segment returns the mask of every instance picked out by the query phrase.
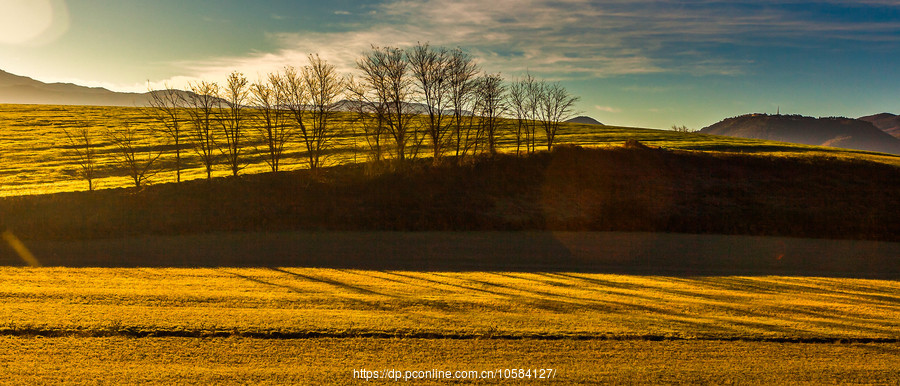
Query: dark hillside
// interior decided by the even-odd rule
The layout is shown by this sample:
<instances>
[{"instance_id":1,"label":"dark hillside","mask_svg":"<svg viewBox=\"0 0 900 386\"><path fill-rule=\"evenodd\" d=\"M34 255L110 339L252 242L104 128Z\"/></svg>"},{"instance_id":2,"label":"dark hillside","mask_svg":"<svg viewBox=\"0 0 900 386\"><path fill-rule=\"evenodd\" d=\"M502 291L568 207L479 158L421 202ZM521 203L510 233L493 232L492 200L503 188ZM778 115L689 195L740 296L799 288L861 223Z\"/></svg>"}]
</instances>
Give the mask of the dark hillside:
<instances>
[{"instance_id":1,"label":"dark hillside","mask_svg":"<svg viewBox=\"0 0 900 386\"><path fill-rule=\"evenodd\" d=\"M900 138L900 116L889 113L882 113L858 118L860 120L866 121L871 123L880 129L895 137Z\"/></svg>"},{"instance_id":2,"label":"dark hillside","mask_svg":"<svg viewBox=\"0 0 900 386\"><path fill-rule=\"evenodd\" d=\"M524 158L503 156L460 166L429 166L426 160L404 172L367 177L363 166L349 165L324 170L314 179L307 171L254 175L151 186L139 192L120 189L0 198L1 221L24 239L68 239L101 238L145 234L188 234L221 231L333 230L563 230L640 231L791 236L829 238L900 240L900 169L888 165L817 158L798 159L644 149L588 149L569 147Z\"/></svg>"},{"instance_id":3,"label":"dark hillside","mask_svg":"<svg viewBox=\"0 0 900 386\"><path fill-rule=\"evenodd\" d=\"M900 154L900 139L894 137L877 128L869 122L846 118L816 118L793 115L748 114L727 119L702 129L700 133L735 137L750 138L823 146L872 151L893 154Z\"/></svg>"},{"instance_id":4,"label":"dark hillside","mask_svg":"<svg viewBox=\"0 0 900 386\"><path fill-rule=\"evenodd\" d=\"M579 117L572 118L565 121L565 122L569 123L586 124L599 125L603 125L602 123L593 118L586 116L577 116Z\"/></svg>"}]
</instances>

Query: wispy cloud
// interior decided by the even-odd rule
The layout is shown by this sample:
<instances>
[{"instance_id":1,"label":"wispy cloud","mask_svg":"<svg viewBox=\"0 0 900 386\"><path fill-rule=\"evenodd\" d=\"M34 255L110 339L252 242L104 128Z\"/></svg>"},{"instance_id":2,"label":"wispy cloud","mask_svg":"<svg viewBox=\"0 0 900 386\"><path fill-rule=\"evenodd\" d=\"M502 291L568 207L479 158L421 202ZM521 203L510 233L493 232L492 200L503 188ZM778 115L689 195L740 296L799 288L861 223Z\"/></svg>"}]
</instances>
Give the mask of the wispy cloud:
<instances>
[{"instance_id":1,"label":"wispy cloud","mask_svg":"<svg viewBox=\"0 0 900 386\"><path fill-rule=\"evenodd\" d=\"M671 88L662 86L640 85L630 85L619 89L626 92L643 93L660 93L667 92L671 90Z\"/></svg>"},{"instance_id":2,"label":"wispy cloud","mask_svg":"<svg viewBox=\"0 0 900 386\"><path fill-rule=\"evenodd\" d=\"M598 106L594 106L595 110L603 112L612 113L619 113L623 111L619 108L614 107L610 106L606 106L596 105Z\"/></svg>"},{"instance_id":3,"label":"wispy cloud","mask_svg":"<svg viewBox=\"0 0 900 386\"><path fill-rule=\"evenodd\" d=\"M207 23L216 24L227 24L233 22L229 19L223 18L210 15L202 15L201 17L200 15L200 20Z\"/></svg>"},{"instance_id":4,"label":"wispy cloud","mask_svg":"<svg viewBox=\"0 0 900 386\"><path fill-rule=\"evenodd\" d=\"M808 13L802 6L783 7L781 2L769 0L745 3L722 2L717 0L681 1L511 0L429 0L421 1L399 0L386 2L374 8L365 21L349 30L334 32L272 34L268 36L281 48L271 52L258 52L238 57L226 57L178 64L192 77L220 77L235 69L251 74L275 70L287 64L303 65L307 53L318 53L344 71L354 71L356 58L373 44L406 47L419 41L451 47L463 47L477 57L486 71L517 75L527 71L552 80L607 77L635 74L671 73L732 76L751 71L756 62L751 58L730 53L720 47L751 47L773 45L789 47L806 44L821 44L833 40L900 42L900 20L839 20ZM870 0L853 6L900 8L900 1ZM846 2L816 2L842 8ZM350 12L336 11L340 16Z\"/></svg>"}]
</instances>

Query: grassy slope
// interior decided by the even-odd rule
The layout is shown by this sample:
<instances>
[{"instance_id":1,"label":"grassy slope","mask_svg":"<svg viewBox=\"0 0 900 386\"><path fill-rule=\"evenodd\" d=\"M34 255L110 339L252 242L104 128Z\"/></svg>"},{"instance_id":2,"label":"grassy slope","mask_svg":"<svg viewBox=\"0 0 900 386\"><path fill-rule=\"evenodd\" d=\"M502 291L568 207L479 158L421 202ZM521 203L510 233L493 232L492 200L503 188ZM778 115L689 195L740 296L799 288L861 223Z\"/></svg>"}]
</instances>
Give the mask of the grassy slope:
<instances>
[{"instance_id":1,"label":"grassy slope","mask_svg":"<svg viewBox=\"0 0 900 386\"><path fill-rule=\"evenodd\" d=\"M0 196L51 193L86 189L87 184L79 178L75 156L70 149L62 130L87 126L99 139L99 165L97 186L108 188L128 186L131 182L112 160L113 146L101 138L104 130L130 125L143 132L158 125L139 108L83 106L0 105ZM867 152L818 147L748 139L677 133L669 131L593 125L565 124L558 135L558 142L590 146L619 145L628 139L635 139L652 145L673 149L750 153L794 157L820 156L843 159L863 159L900 166L900 157ZM363 151L364 139L343 134L329 160L330 164L359 162L367 158ZM187 168L183 173L183 179L197 179L206 176L198 159L189 146L184 146L184 161ZM304 169L303 153L299 142L290 144L286 150L287 160L284 164L284 170ZM157 183L174 181L174 154L170 147L159 163L168 170L159 173L152 180ZM244 173L257 173L266 171L268 167L260 157L249 157ZM499 141L505 151L514 151L511 135L507 134ZM354 126L348 114L337 124L350 131ZM228 174L224 167L218 167L214 175L223 176ZM248 134L254 138L258 134L252 129ZM157 145L166 143L160 139Z\"/></svg>"},{"instance_id":2,"label":"grassy slope","mask_svg":"<svg viewBox=\"0 0 900 386\"><path fill-rule=\"evenodd\" d=\"M525 158L506 156L461 165L429 166L426 161L404 172L369 176L363 167L352 165L333 168L315 176L299 171L153 186L140 192L124 189L4 198L0 202L4 223L22 237L35 240L101 238L151 234L178 234L226 231L332 230L521 230L632 231L765 235L802 237L898 240L900 201L900 168L873 162L815 157L795 158L733 154L612 148L586 149L567 147Z\"/></svg>"},{"instance_id":3,"label":"grassy slope","mask_svg":"<svg viewBox=\"0 0 900 386\"><path fill-rule=\"evenodd\" d=\"M760 340L896 340L900 316L897 282L855 279L793 277L664 277L581 273L429 272L300 269L0 269L1 361L9 382L172 382L193 380L200 383L351 383L352 368L491 369L496 367L558 367L559 379L568 383L620 382L891 382L897 378L898 343L836 344L775 343ZM697 214L686 202L701 200L701 217L682 217L682 223L713 225L689 231L894 239L898 156L638 129L567 125L560 141L593 146L618 145L628 138L667 148L715 152L710 157L666 152L666 156L609 152L620 161L599 169L610 183L564 191L575 175L585 171L549 160L534 176L517 180L538 187L522 197L520 191L481 179L467 188L489 186L471 208L443 207L445 225L467 222L490 204L488 221L475 226L496 226L497 218L512 221L504 225L515 230L530 221L538 228L582 226L577 192L594 189L604 213L619 208L631 231L642 228L640 219L668 210ZM357 228L428 229L435 220L432 204L418 201L421 177L391 175L355 186L353 183L330 184L306 176L258 176L181 186L160 186L138 194L119 189L86 196L77 193L2 200L3 220L27 239L64 239L147 233L190 233L211 230L330 228L327 219L346 222L356 204L371 214ZM86 122L90 127L140 122L137 109L7 106L0 108L0 187L3 195L80 190L71 154L65 152L59 126ZM266 340L246 336L302 336L311 332L348 336L607 337L630 340L524 340L367 339L367 338ZM323 206L302 200L332 196L364 196L372 187L398 187L359 201L331 201ZM125 186L128 183L106 162L100 184L103 187ZM191 339L178 337L133 339L141 335L232 335L228 338ZM661 168L676 177L701 177L688 185L673 184L673 177L648 171ZM775 209L773 219L753 219L749 208ZM267 222L276 218L311 218L316 221L284 224ZM433 198L459 179L426 188ZM189 159L188 179L201 175L197 161ZM539 198L565 193L562 206ZM353 152L337 152L333 160L354 160ZM501 164L483 178L508 175ZM227 196L233 204L215 205L215 194ZM721 153L753 153L765 158L743 158ZM582 184L599 176L591 173L574 179ZM715 339L654 342L656 338ZM265 169L258 158L247 172ZM158 174L156 182L174 179L171 173ZM539 216L515 217L524 208ZM40 340L31 334L65 336ZM341 181L339 176L324 176L325 182ZM272 216L243 217L248 211ZM408 203L406 212L390 214ZM303 168L297 160L287 168Z\"/></svg>"},{"instance_id":4,"label":"grassy slope","mask_svg":"<svg viewBox=\"0 0 900 386\"><path fill-rule=\"evenodd\" d=\"M556 230L647 231L771 235L806 237L898 240L900 220L891 213L900 212L900 198L891 193L900 189L900 157L873 153L645 129L569 124L562 128L558 142L608 149L541 154L522 161L509 156L496 161L482 161L462 167L419 167L412 171L369 178L361 165L343 165L312 178L303 168L298 144L292 144L285 167L293 173L247 175L239 180L221 179L209 184L198 181L177 186L163 184L139 193L109 188L93 194L74 193L32 197L14 197L0 200L0 222L28 239L64 239L224 231L321 229L354 230ZM155 124L138 108L3 105L0 109L0 193L77 191L85 182L77 180L77 166L61 130L87 124L97 134L129 124L146 130ZM111 162L112 145L100 141L100 187L127 186L128 182ZM341 163L364 159L361 139L344 135L330 160ZM612 147L632 139L671 151L625 151ZM202 176L200 164L190 149L186 149L186 180ZM267 170L264 161L252 157L245 173L257 173ZM171 181L171 171L156 175L156 182ZM501 142L505 150L514 150L508 134ZM172 154L167 153L164 165L171 167ZM353 127L347 119L340 124Z\"/></svg>"}]
</instances>

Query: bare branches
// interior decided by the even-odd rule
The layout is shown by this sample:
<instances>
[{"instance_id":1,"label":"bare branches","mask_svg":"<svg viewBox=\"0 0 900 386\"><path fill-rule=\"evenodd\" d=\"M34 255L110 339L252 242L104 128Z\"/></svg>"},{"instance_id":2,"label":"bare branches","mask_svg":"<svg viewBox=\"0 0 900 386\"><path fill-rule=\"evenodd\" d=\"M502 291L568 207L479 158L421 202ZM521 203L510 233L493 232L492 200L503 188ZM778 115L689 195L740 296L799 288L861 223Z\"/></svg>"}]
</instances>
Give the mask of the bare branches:
<instances>
[{"instance_id":1,"label":"bare branches","mask_svg":"<svg viewBox=\"0 0 900 386\"><path fill-rule=\"evenodd\" d=\"M525 108L529 114L530 122L528 126L527 137L526 139L529 144L529 153L536 151L537 145L537 140L536 138L538 122L540 118L539 112L546 84L542 81L538 82L529 72L522 81L526 91Z\"/></svg>"},{"instance_id":2,"label":"bare branches","mask_svg":"<svg viewBox=\"0 0 900 386\"><path fill-rule=\"evenodd\" d=\"M287 115L284 108L286 103L287 95L284 78L278 73L268 74L267 80L254 83L250 88L253 103L257 106L257 119L261 121L259 131L266 146L266 155L265 159L274 173L278 171L283 157L286 144L293 134L292 126L287 123Z\"/></svg>"},{"instance_id":3,"label":"bare branches","mask_svg":"<svg viewBox=\"0 0 900 386\"><path fill-rule=\"evenodd\" d=\"M526 79L522 79L514 82L510 85L507 96L509 109L516 121L515 127L512 131L516 142L516 155L520 154L523 143L528 146L529 129L527 120L529 116L530 107L528 104L528 85Z\"/></svg>"},{"instance_id":4,"label":"bare branches","mask_svg":"<svg viewBox=\"0 0 900 386\"><path fill-rule=\"evenodd\" d=\"M302 139L308 136L308 129L306 119L307 102L309 97L302 75L294 66L285 67L281 76L281 82L284 98L284 105L290 113L289 117L291 124ZM313 163L310 163L311 168Z\"/></svg>"},{"instance_id":5,"label":"bare branches","mask_svg":"<svg viewBox=\"0 0 900 386\"><path fill-rule=\"evenodd\" d=\"M427 134L432 144L433 159L436 163L443 154L443 149L451 124L445 112L451 105L451 94L452 56L444 47L433 49L427 44L420 43L408 51L407 56L416 85L419 90L419 96L424 103L427 115Z\"/></svg>"},{"instance_id":6,"label":"bare branches","mask_svg":"<svg viewBox=\"0 0 900 386\"><path fill-rule=\"evenodd\" d=\"M506 87L500 74L487 74L478 79L475 91L476 104L475 105L481 123L480 128L484 138L487 142L487 149L492 155L497 153L497 140L500 124L500 117L507 111L506 96Z\"/></svg>"},{"instance_id":7,"label":"bare branches","mask_svg":"<svg viewBox=\"0 0 900 386\"><path fill-rule=\"evenodd\" d=\"M538 102L541 120L546 136L547 149L551 151L561 122L572 117L575 113L574 106L579 99L578 97L570 95L566 89L557 83L554 83L543 87L543 91Z\"/></svg>"},{"instance_id":8,"label":"bare branches","mask_svg":"<svg viewBox=\"0 0 900 386\"><path fill-rule=\"evenodd\" d=\"M224 156L234 176L237 176L239 171L243 168L241 157L243 149L245 132L245 116L244 107L249 98L250 93L248 80L242 73L235 71L230 74L227 78L224 93L226 108L223 112L221 121L221 125L225 139L224 150L220 149Z\"/></svg>"},{"instance_id":9,"label":"bare branches","mask_svg":"<svg viewBox=\"0 0 900 386\"><path fill-rule=\"evenodd\" d=\"M198 83L190 83L192 93L187 101L188 107L187 111L191 125L191 130L188 136L191 144L206 169L207 179L211 179L211 172L216 160L214 152L216 145L214 128L216 116L221 107L222 100L219 96L219 86L213 82L202 81Z\"/></svg>"},{"instance_id":10,"label":"bare branches","mask_svg":"<svg viewBox=\"0 0 900 386\"><path fill-rule=\"evenodd\" d=\"M76 156L78 164L80 168L80 174L88 183L89 191L93 191L94 188L93 181L96 175L96 151L92 133L87 126L80 126L71 131L63 128L64 132L73 152Z\"/></svg>"},{"instance_id":11,"label":"bare branches","mask_svg":"<svg viewBox=\"0 0 900 386\"><path fill-rule=\"evenodd\" d=\"M469 135L473 113L467 113L465 109L469 108L475 86L474 80L478 72L478 68L471 57L460 49L451 50L448 66L451 107L453 114L453 133L455 137L457 163L466 154L469 144Z\"/></svg>"},{"instance_id":12,"label":"bare branches","mask_svg":"<svg viewBox=\"0 0 900 386\"><path fill-rule=\"evenodd\" d=\"M109 130L105 131L105 137L115 146L116 150L114 157L118 163L132 179L137 189L141 188L149 178L155 175L156 171L152 168L154 163L159 159L162 154L162 150L154 151L148 144L154 142L148 133L142 133L130 126L129 124L117 131Z\"/></svg>"},{"instance_id":13,"label":"bare branches","mask_svg":"<svg viewBox=\"0 0 900 386\"><path fill-rule=\"evenodd\" d=\"M308 130L301 130L303 139L307 149L310 169L315 170L320 167L325 153L333 144L335 138L339 132L333 123L336 112L335 104L345 91L347 83L346 79L337 72L334 66L329 64L317 54L308 56L309 64L302 69L302 77L304 86L307 91L311 104L309 114L310 116Z\"/></svg>"},{"instance_id":14,"label":"bare branches","mask_svg":"<svg viewBox=\"0 0 900 386\"><path fill-rule=\"evenodd\" d=\"M182 110L187 104L182 91L176 90L166 84L164 90L150 90L149 110L150 116L161 122L163 126L159 131L163 132L172 139L174 143L176 159L175 164L176 178L176 182L181 182L181 143L183 126L182 122L185 118L186 113Z\"/></svg>"},{"instance_id":15,"label":"bare branches","mask_svg":"<svg viewBox=\"0 0 900 386\"><path fill-rule=\"evenodd\" d=\"M409 103L412 92L412 82L409 76L409 65L405 59L403 50L391 47L374 47L357 61L357 66L363 73L360 82L374 93L374 103L383 107L383 122L388 131L394 139L397 157L402 163L407 157L409 152L408 145L415 140L411 125L412 114L409 110Z\"/></svg>"},{"instance_id":16,"label":"bare branches","mask_svg":"<svg viewBox=\"0 0 900 386\"><path fill-rule=\"evenodd\" d=\"M671 130L676 132L683 133L694 133L697 131L692 129L691 129L684 125L679 126L677 125L672 125Z\"/></svg>"},{"instance_id":17,"label":"bare branches","mask_svg":"<svg viewBox=\"0 0 900 386\"><path fill-rule=\"evenodd\" d=\"M351 103L350 107L356 116L355 122L361 129L370 151L370 159L374 164L379 164L384 160L386 151L384 147L384 141L386 141L387 130L385 125L386 103L379 101L377 97L364 83L358 82L351 77L348 81L347 92L355 101Z\"/></svg>"}]
</instances>

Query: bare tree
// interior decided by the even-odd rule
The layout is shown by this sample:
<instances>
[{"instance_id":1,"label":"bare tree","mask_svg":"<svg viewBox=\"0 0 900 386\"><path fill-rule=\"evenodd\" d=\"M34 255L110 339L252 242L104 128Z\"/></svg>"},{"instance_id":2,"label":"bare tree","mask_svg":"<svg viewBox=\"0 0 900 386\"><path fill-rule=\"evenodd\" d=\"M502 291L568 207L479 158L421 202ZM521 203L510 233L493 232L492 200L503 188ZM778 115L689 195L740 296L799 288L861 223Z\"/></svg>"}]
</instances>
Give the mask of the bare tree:
<instances>
[{"instance_id":1,"label":"bare tree","mask_svg":"<svg viewBox=\"0 0 900 386\"><path fill-rule=\"evenodd\" d=\"M348 82L348 93L355 101L350 105L356 116L354 123L358 127L362 129L362 134L365 139L370 152L370 159L374 164L378 165L386 158L384 141L386 140L387 131L385 123L385 118L387 107L385 102L380 100L376 93L364 84L356 81L351 77Z\"/></svg>"},{"instance_id":2,"label":"bare tree","mask_svg":"<svg viewBox=\"0 0 900 386\"><path fill-rule=\"evenodd\" d=\"M219 86L213 82L202 81L190 84L191 93L187 101L188 107L187 111L191 125L191 129L188 136L190 142L194 150L200 158L206 169L207 179L211 179L211 172L216 160L214 152L216 148L216 142L214 129L216 116L221 107L221 100L219 96Z\"/></svg>"},{"instance_id":3,"label":"bare tree","mask_svg":"<svg viewBox=\"0 0 900 386\"><path fill-rule=\"evenodd\" d=\"M528 120L530 107L528 105L528 85L525 79L519 79L510 84L507 96L509 109L516 121L515 127L512 131L516 142L516 155L519 155L523 144L528 148Z\"/></svg>"},{"instance_id":4,"label":"bare tree","mask_svg":"<svg viewBox=\"0 0 900 386\"><path fill-rule=\"evenodd\" d=\"M149 115L162 123L162 127L158 130L171 138L174 143L175 157L176 182L181 182L181 168L182 124L186 114L183 109L187 104L182 92L172 88L167 83L164 90L150 90Z\"/></svg>"},{"instance_id":5,"label":"bare tree","mask_svg":"<svg viewBox=\"0 0 900 386\"><path fill-rule=\"evenodd\" d=\"M691 129L684 125L679 126L674 124L671 128L672 131L683 133L694 133L695 131L696 130Z\"/></svg>"},{"instance_id":6,"label":"bare tree","mask_svg":"<svg viewBox=\"0 0 900 386\"><path fill-rule=\"evenodd\" d=\"M526 133L529 153L536 151L537 145L537 141L536 137L537 133L538 122L541 118L539 113L542 99L543 101L546 90L546 84L542 81L537 81L529 72L523 80L523 82L526 92L525 106L529 116L528 125L528 129Z\"/></svg>"},{"instance_id":7,"label":"bare tree","mask_svg":"<svg viewBox=\"0 0 900 386\"><path fill-rule=\"evenodd\" d=\"M307 127L307 115L309 94L302 75L294 66L286 66L281 77L284 99L284 106L288 109L289 113L290 127L302 136L309 131Z\"/></svg>"},{"instance_id":8,"label":"bare tree","mask_svg":"<svg viewBox=\"0 0 900 386\"><path fill-rule=\"evenodd\" d=\"M482 136L487 143L487 150L492 155L497 153L497 141L500 125L500 116L506 113L507 107L505 102L506 94L506 87L500 74L487 74L478 79L476 91L476 110L480 120L480 132L484 134Z\"/></svg>"},{"instance_id":9,"label":"bare tree","mask_svg":"<svg viewBox=\"0 0 900 386\"><path fill-rule=\"evenodd\" d=\"M302 69L303 83L309 97L310 107L308 125L301 127L301 136L306 146L309 161L310 169L314 171L321 166L326 152L332 145L339 131L334 124L335 117L337 113L335 104L344 93L347 85L346 79L337 72L334 66L329 64L317 54L308 55L309 64Z\"/></svg>"},{"instance_id":10,"label":"bare tree","mask_svg":"<svg viewBox=\"0 0 900 386\"><path fill-rule=\"evenodd\" d=\"M228 165L235 177L243 167L241 160L245 139L246 114L244 110L250 94L248 79L241 73L236 71L227 76L224 94L226 108L223 112L220 122L225 139L224 150L220 149L227 161Z\"/></svg>"},{"instance_id":11,"label":"bare tree","mask_svg":"<svg viewBox=\"0 0 900 386\"><path fill-rule=\"evenodd\" d=\"M472 114L467 114L465 110L469 108L475 86L474 80L478 72L478 68L471 57L458 48L450 52L448 63L450 98L450 103L453 114L453 133L455 137L456 156L458 161L464 156L467 151L469 139L469 127L471 127Z\"/></svg>"},{"instance_id":12,"label":"bare tree","mask_svg":"<svg viewBox=\"0 0 900 386\"><path fill-rule=\"evenodd\" d=\"M539 106L542 124L545 133L548 150L552 150L553 145L560 126L560 122L570 118L575 114L574 105L580 98L570 95L567 90L558 83L554 83L547 86L544 91L540 101Z\"/></svg>"},{"instance_id":13,"label":"bare tree","mask_svg":"<svg viewBox=\"0 0 900 386\"><path fill-rule=\"evenodd\" d=\"M425 106L428 120L426 130L428 136L431 141L434 162L438 162L443 153L443 149L452 121L447 117L445 112L451 106L451 54L445 48L431 49L428 44L420 43L408 51L408 58L413 76Z\"/></svg>"},{"instance_id":14,"label":"bare tree","mask_svg":"<svg viewBox=\"0 0 900 386\"><path fill-rule=\"evenodd\" d=\"M115 146L116 150L113 157L132 179L137 189L140 189L146 181L157 172L153 169L153 164L159 159L162 154L162 150L154 151L151 144L154 142L152 136L148 133L140 132L128 124L119 130L106 130L105 137Z\"/></svg>"},{"instance_id":15,"label":"bare tree","mask_svg":"<svg viewBox=\"0 0 900 386\"><path fill-rule=\"evenodd\" d=\"M375 103L384 107L383 116L385 126L395 143L396 155L400 162L405 161L411 152L409 147L410 143L415 143L415 135L411 123L412 115L409 109L409 102L412 92L412 82L409 76L409 66L404 56L404 51L398 48L390 47L377 47L373 46L371 51L365 53L363 57L357 60L357 66L362 72L360 83L372 90L376 99Z\"/></svg>"},{"instance_id":16,"label":"bare tree","mask_svg":"<svg viewBox=\"0 0 900 386\"><path fill-rule=\"evenodd\" d=\"M96 151L93 136L89 129L86 125L82 125L71 131L64 128L62 129L76 158L80 169L79 173L88 183L89 191L93 191L94 188L93 181L96 175Z\"/></svg>"},{"instance_id":17,"label":"bare tree","mask_svg":"<svg viewBox=\"0 0 900 386\"><path fill-rule=\"evenodd\" d=\"M266 161L273 172L278 172L284 153L284 149L287 142L293 135L293 130L287 123L284 107L287 96L284 80L279 73L268 74L267 80L254 83L250 88L253 102L256 106L259 120L263 123L259 129L262 138L266 145Z\"/></svg>"}]
</instances>

